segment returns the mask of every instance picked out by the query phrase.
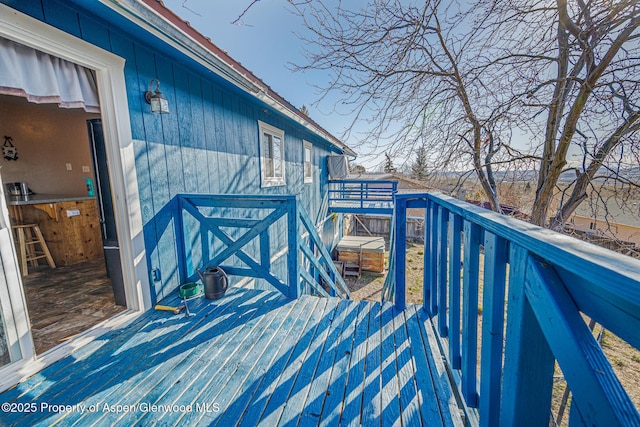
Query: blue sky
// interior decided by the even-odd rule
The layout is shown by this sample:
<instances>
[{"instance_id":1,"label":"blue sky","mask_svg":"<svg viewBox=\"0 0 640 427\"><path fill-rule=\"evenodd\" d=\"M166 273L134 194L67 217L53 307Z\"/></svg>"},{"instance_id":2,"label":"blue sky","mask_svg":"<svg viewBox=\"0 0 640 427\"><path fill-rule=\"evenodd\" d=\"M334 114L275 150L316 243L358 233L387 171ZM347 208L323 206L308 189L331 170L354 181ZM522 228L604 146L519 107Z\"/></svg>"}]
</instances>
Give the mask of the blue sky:
<instances>
[{"instance_id":1,"label":"blue sky","mask_svg":"<svg viewBox=\"0 0 640 427\"><path fill-rule=\"evenodd\" d=\"M313 119L338 138L342 138L343 133L350 122L349 118L334 112L335 97L324 100L318 107L310 105L321 96L313 85L322 85L328 78L325 72L292 72L290 63L304 64L303 43L295 34L304 32L305 28L300 18L291 13L286 0L263 0L256 2L243 18L242 24L231 24L251 2L251 0L237 0L232 2L224 0L163 0L164 4L204 35L210 37L213 43L225 50L283 97L297 107L306 105ZM342 140L349 145L350 140Z\"/></svg>"}]
</instances>

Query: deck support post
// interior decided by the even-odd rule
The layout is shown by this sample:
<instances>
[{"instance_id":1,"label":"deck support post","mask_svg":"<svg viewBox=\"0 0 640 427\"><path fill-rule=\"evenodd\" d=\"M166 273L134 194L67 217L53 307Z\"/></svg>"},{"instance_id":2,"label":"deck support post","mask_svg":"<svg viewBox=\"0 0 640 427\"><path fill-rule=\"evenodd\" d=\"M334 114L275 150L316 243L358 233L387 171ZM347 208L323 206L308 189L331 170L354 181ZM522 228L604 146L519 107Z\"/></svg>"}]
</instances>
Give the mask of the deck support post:
<instances>
[{"instance_id":1,"label":"deck support post","mask_svg":"<svg viewBox=\"0 0 640 427\"><path fill-rule=\"evenodd\" d=\"M508 303L505 356L500 421L500 425L548 425L550 414L539 409L548 407L551 397L553 383L554 357L529 303L526 298L524 288L529 254L526 250L512 243L510 248L509 263L510 267L509 276Z\"/></svg>"},{"instance_id":2,"label":"deck support post","mask_svg":"<svg viewBox=\"0 0 640 427\"><path fill-rule=\"evenodd\" d=\"M288 297L292 299L297 299L300 294L300 276L298 271L299 267L299 254L301 250L300 247L298 227L298 216L297 197L292 197L288 202L287 222L288 226L288 248L289 248L287 257L288 277Z\"/></svg>"},{"instance_id":3,"label":"deck support post","mask_svg":"<svg viewBox=\"0 0 640 427\"><path fill-rule=\"evenodd\" d=\"M395 283L396 289L394 302L395 306L398 310L404 310L406 306L406 199L402 198L396 198L395 202L396 206L395 229L396 248L395 255Z\"/></svg>"}]
</instances>

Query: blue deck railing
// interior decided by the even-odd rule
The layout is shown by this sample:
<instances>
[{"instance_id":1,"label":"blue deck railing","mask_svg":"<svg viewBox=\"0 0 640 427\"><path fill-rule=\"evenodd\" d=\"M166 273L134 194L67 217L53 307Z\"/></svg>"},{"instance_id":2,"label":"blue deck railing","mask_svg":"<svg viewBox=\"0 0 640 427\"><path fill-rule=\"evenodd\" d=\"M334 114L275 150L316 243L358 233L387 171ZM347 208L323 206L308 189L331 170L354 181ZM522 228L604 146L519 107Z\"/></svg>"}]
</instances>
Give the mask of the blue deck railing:
<instances>
[{"instance_id":1,"label":"blue deck railing","mask_svg":"<svg viewBox=\"0 0 640 427\"><path fill-rule=\"evenodd\" d=\"M470 419L482 425L549 425L555 360L558 364L573 395L570 414L570 425L640 425L640 414L619 381L610 363L585 322L584 316L598 323L636 348L640 348L640 261L620 255L596 246L444 196L429 194L396 195L394 272L393 289L387 289L387 296L392 295L398 308L405 307L405 274L406 246L403 239L407 208L425 208L424 309L430 316Z\"/></svg>"},{"instance_id":2,"label":"blue deck railing","mask_svg":"<svg viewBox=\"0 0 640 427\"><path fill-rule=\"evenodd\" d=\"M178 195L179 219L177 223L178 246L180 255L180 275L182 283L199 279L195 268L211 265L219 266L229 275L244 278L262 279L271 286L290 298L297 298L302 292L326 296L349 297L349 290L335 266L312 221L295 196L225 195Z\"/></svg>"},{"instance_id":3,"label":"blue deck railing","mask_svg":"<svg viewBox=\"0 0 640 427\"><path fill-rule=\"evenodd\" d=\"M393 198L397 191L397 181L383 180L365 180L348 179L344 180L330 180L328 194L329 210L334 212L343 213L368 214L391 215L393 212Z\"/></svg>"}]
</instances>

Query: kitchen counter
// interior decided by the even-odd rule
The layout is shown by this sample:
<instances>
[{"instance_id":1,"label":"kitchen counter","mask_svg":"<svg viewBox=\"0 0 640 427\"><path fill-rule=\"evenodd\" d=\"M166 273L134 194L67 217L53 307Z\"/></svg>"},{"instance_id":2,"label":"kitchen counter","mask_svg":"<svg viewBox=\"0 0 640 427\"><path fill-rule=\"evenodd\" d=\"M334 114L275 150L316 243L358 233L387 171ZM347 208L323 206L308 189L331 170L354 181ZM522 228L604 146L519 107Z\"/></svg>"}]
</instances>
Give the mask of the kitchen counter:
<instances>
[{"instance_id":1,"label":"kitchen counter","mask_svg":"<svg viewBox=\"0 0 640 427\"><path fill-rule=\"evenodd\" d=\"M101 231L96 198L88 196L70 196L46 194L37 194L26 197L11 196L7 198L12 224L38 224L56 265L69 265L88 260L96 259L103 256Z\"/></svg>"},{"instance_id":2,"label":"kitchen counter","mask_svg":"<svg viewBox=\"0 0 640 427\"><path fill-rule=\"evenodd\" d=\"M7 196L7 204L11 206L18 206L40 204L54 203L89 200L94 200L96 196L72 196L48 194L36 194L28 196Z\"/></svg>"}]
</instances>

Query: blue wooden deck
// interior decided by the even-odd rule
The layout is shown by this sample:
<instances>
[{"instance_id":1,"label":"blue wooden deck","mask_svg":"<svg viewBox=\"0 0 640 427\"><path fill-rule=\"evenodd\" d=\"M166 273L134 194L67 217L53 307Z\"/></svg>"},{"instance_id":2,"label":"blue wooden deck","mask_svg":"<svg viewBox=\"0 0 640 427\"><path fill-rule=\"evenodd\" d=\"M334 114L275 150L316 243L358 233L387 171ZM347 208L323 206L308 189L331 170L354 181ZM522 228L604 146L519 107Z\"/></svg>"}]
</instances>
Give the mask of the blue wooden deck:
<instances>
[{"instance_id":1,"label":"blue wooden deck","mask_svg":"<svg viewBox=\"0 0 640 427\"><path fill-rule=\"evenodd\" d=\"M379 180L372 180L344 179L342 180L330 180L328 192L328 204L330 212L359 214L392 215L394 210L394 196L397 191L397 181Z\"/></svg>"},{"instance_id":2,"label":"blue wooden deck","mask_svg":"<svg viewBox=\"0 0 640 427\"><path fill-rule=\"evenodd\" d=\"M393 305L308 296L290 300L275 292L231 288L225 298L213 302L203 298L189 302L193 317L157 311L146 312L126 328L109 333L1 395L0 402L15 403L20 412L2 414L0 425L150 425L263 425L267 426L322 425L462 425L430 320L422 310L412 305L400 312ZM71 405L63 410L52 405Z\"/></svg>"}]
</instances>

